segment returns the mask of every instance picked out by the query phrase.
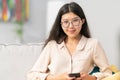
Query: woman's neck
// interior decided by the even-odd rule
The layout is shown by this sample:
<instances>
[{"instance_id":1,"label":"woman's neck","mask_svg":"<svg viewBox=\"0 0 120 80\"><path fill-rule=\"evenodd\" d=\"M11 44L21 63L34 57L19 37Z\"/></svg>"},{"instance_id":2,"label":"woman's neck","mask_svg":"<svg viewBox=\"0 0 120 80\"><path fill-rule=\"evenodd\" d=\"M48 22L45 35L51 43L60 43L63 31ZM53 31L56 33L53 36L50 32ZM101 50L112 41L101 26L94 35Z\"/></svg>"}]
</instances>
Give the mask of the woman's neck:
<instances>
[{"instance_id":1,"label":"woman's neck","mask_svg":"<svg viewBox=\"0 0 120 80\"><path fill-rule=\"evenodd\" d=\"M81 36L75 38L71 38L67 37L65 41L66 46L71 56L72 55L75 53L76 49L77 46L81 38Z\"/></svg>"},{"instance_id":2,"label":"woman's neck","mask_svg":"<svg viewBox=\"0 0 120 80\"><path fill-rule=\"evenodd\" d=\"M72 44L70 45L74 44L77 44L81 38L81 36L80 36L73 38L67 37L65 41L66 44Z\"/></svg>"}]
</instances>

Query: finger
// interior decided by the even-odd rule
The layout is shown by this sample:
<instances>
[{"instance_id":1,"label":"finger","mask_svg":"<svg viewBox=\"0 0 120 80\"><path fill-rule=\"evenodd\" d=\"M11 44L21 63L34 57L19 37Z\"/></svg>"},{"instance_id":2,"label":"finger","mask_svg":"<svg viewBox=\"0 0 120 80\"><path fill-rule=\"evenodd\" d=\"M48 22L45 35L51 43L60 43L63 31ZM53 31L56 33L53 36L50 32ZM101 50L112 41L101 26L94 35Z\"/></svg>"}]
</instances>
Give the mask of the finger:
<instances>
[{"instance_id":1,"label":"finger","mask_svg":"<svg viewBox=\"0 0 120 80\"><path fill-rule=\"evenodd\" d=\"M68 80L72 80L76 78L75 77L71 77L67 76L67 78Z\"/></svg>"},{"instance_id":2,"label":"finger","mask_svg":"<svg viewBox=\"0 0 120 80\"><path fill-rule=\"evenodd\" d=\"M86 73L83 73L82 71L81 75L80 80L84 80L86 76Z\"/></svg>"},{"instance_id":3,"label":"finger","mask_svg":"<svg viewBox=\"0 0 120 80\"><path fill-rule=\"evenodd\" d=\"M74 80L82 80L82 78L77 78Z\"/></svg>"}]
</instances>

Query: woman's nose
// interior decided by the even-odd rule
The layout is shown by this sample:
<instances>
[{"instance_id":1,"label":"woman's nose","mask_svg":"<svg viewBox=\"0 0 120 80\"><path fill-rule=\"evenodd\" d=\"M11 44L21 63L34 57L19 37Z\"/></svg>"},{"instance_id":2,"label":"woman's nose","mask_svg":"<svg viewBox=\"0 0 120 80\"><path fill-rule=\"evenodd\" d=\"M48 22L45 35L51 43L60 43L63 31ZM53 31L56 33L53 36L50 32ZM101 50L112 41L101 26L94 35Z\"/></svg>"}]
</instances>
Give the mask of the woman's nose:
<instances>
[{"instance_id":1,"label":"woman's nose","mask_svg":"<svg viewBox=\"0 0 120 80\"><path fill-rule=\"evenodd\" d=\"M69 28L72 28L73 26L72 22L69 22Z\"/></svg>"}]
</instances>

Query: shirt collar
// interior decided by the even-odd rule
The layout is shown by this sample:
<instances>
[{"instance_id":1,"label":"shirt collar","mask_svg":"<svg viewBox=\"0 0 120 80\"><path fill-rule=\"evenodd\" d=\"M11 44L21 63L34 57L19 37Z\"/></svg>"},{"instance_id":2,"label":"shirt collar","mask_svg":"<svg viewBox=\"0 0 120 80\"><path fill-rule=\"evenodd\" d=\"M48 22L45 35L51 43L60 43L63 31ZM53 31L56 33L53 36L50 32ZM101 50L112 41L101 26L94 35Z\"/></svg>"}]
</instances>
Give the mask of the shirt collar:
<instances>
[{"instance_id":1,"label":"shirt collar","mask_svg":"<svg viewBox=\"0 0 120 80\"><path fill-rule=\"evenodd\" d=\"M82 36L78 44L77 48L78 50L82 50L85 46L87 42L88 38L83 35Z\"/></svg>"},{"instance_id":2,"label":"shirt collar","mask_svg":"<svg viewBox=\"0 0 120 80\"><path fill-rule=\"evenodd\" d=\"M82 35L82 36L78 44L77 49L78 50L82 50L85 46L87 42L87 38L86 37ZM63 41L57 46L61 49L64 47L65 47L65 42Z\"/></svg>"},{"instance_id":3,"label":"shirt collar","mask_svg":"<svg viewBox=\"0 0 120 80\"><path fill-rule=\"evenodd\" d=\"M57 46L61 49L64 47L65 47L65 42L63 41Z\"/></svg>"}]
</instances>

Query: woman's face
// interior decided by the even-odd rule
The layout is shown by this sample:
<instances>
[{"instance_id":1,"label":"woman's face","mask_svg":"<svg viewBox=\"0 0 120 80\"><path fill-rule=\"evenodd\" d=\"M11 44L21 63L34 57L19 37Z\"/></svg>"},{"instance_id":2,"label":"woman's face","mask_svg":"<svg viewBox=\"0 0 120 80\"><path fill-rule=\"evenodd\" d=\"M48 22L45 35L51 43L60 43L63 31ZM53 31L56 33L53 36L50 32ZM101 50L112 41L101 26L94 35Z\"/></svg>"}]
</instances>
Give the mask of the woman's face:
<instances>
[{"instance_id":1,"label":"woman's face","mask_svg":"<svg viewBox=\"0 0 120 80\"><path fill-rule=\"evenodd\" d=\"M75 14L71 12L70 12L68 13L67 13L63 15L62 16L61 21L61 25L64 32L69 38L75 38L79 37L79 34L81 30L83 24L85 20L83 18L81 21L81 18Z\"/></svg>"}]
</instances>

